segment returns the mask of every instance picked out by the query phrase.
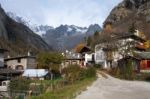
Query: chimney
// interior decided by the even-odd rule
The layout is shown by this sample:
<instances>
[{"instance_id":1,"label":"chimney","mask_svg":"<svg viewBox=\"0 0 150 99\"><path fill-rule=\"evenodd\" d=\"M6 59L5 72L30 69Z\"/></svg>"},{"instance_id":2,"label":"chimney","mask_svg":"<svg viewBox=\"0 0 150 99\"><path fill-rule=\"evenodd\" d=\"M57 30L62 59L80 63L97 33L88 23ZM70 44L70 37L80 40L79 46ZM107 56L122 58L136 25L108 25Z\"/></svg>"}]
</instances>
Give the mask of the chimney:
<instances>
[{"instance_id":1,"label":"chimney","mask_svg":"<svg viewBox=\"0 0 150 99\"><path fill-rule=\"evenodd\" d=\"M31 56L31 54L29 50L28 52L28 56Z\"/></svg>"},{"instance_id":2,"label":"chimney","mask_svg":"<svg viewBox=\"0 0 150 99\"><path fill-rule=\"evenodd\" d=\"M135 30L135 35L138 36L139 36L139 30Z\"/></svg>"}]
</instances>

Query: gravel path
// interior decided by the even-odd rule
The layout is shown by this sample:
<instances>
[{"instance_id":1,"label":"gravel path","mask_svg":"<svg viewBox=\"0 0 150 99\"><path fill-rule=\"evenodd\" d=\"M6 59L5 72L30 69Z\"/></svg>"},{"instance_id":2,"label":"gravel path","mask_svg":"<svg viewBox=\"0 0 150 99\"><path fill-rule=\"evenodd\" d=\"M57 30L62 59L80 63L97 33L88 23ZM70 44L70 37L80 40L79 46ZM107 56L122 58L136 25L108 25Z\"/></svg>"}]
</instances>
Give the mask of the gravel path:
<instances>
[{"instance_id":1,"label":"gravel path","mask_svg":"<svg viewBox=\"0 0 150 99\"><path fill-rule=\"evenodd\" d=\"M150 99L150 83L146 82L138 81L126 81L117 79L112 77L108 75L108 78L106 78L99 76L99 77L91 86L87 88L87 90L83 92L78 96L77 95L76 99Z\"/></svg>"}]
</instances>

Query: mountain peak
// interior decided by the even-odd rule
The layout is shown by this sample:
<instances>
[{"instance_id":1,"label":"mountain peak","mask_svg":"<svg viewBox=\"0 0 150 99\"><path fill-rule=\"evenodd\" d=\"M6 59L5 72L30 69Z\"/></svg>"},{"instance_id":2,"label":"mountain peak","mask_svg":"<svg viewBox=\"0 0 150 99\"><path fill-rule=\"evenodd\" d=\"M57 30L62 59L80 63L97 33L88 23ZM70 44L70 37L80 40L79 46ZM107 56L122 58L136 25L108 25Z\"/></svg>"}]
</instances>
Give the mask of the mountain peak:
<instances>
[{"instance_id":1,"label":"mountain peak","mask_svg":"<svg viewBox=\"0 0 150 99\"><path fill-rule=\"evenodd\" d=\"M43 34L43 37L47 42L50 46L54 46L55 49L61 51L65 51L63 50L69 49L67 50L74 48L78 43L83 42L85 37L89 36L95 33L95 31L100 31L101 29L101 27L97 24L93 24L95 25L90 25L89 28L76 26L74 25L61 25L52 30L48 30L44 36Z\"/></svg>"}]
</instances>

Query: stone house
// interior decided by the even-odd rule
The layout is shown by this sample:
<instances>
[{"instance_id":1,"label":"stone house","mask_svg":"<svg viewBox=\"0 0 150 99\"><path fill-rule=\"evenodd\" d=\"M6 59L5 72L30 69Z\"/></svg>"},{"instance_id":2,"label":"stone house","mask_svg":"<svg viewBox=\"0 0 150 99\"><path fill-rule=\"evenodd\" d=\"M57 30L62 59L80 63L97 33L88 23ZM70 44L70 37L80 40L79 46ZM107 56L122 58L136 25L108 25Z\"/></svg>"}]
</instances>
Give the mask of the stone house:
<instances>
[{"instance_id":1,"label":"stone house","mask_svg":"<svg viewBox=\"0 0 150 99\"><path fill-rule=\"evenodd\" d=\"M28 56L30 55L26 56L21 56L15 57L5 58L5 63L7 66L7 68L11 68L11 69L24 71L26 69L33 69L37 68L36 57L32 56Z\"/></svg>"},{"instance_id":2,"label":"stone house","mask_svg":"<svg viewBox=\"0 0 150 99\"><path fill-rule=\"evenodd\" d=\"M113 36L111 41L107 42L103 42L95 46L95 60L96 64L101 64L103 68L112 68L117 66L118 64L118 60L125 58L127 56L131 56L131 57L135 56L132 54L136 51L145 51L144 44L144 42L146 42L145 38L140 36L138 30L137 32L133 34L129 33L123 33L120 35Z\"/></svg>"}]
</instances>

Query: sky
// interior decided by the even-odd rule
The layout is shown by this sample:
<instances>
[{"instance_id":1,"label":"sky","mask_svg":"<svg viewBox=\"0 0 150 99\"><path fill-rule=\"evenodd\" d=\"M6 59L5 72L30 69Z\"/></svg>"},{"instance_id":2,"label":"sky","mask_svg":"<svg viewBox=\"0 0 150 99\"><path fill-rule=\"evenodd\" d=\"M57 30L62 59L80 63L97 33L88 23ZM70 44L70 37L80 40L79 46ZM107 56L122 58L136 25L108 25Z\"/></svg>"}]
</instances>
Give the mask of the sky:
<instances>
[{"instance_id":1,"label":"sky","mask_svg":"<svg viewBox=\"0 0 150 99\"><path fill-rule=\"evenodd\" d=\"M49 25L55 27L56 27L62 24L74 25L81 26L83 27L88 26L91 24L98 24L102 26L102 25L104 21L107 17L112 9L119 4L122 0L0 0L1 7L2 6L5 10L7 12L12 12L18 15L19 16L21 16L32 23L40 25Z\"/></svg>"}]
</instances>

